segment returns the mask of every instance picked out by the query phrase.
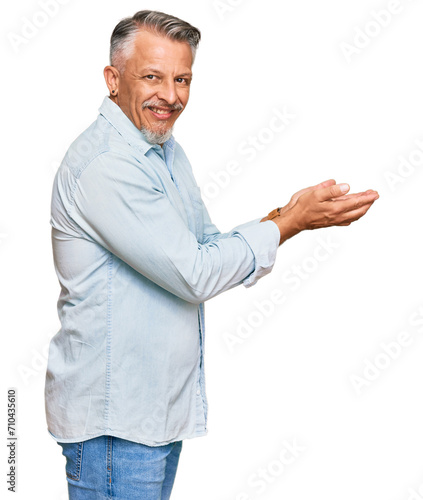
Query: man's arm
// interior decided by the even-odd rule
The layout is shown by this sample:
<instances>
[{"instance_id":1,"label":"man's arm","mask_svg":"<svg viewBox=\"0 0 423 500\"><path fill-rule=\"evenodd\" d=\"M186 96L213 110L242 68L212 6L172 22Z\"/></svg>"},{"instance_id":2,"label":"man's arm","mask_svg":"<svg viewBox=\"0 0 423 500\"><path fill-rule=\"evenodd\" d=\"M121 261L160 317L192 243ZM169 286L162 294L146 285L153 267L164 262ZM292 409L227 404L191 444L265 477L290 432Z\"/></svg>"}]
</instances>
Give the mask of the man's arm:
<instances>
[{"instance_id":1,"label":"man's arm","mask_svg":"<svg viewBox=\"0 0 423 500\"><path fill-rule=\"evenodd\" d=\"M336 181L332 179L299 191L292 196L288 204L280 208L280 215L272 220L277 226L280 232L280 244L303 230L321 228L333 226L346 226L359 219L364 215L379 196L377 192L372 190L354 194L347 195L349 188L347 184L336 185ZM203 202L204 234L204 242L209 242L216 239L228 237L231 233L221 233L211 221L207 209ZM253 224L270 220L267 216L261 219L255 219L236 227L232 231L238 230Z\"/></svg>"},{"instance_id":2,"label":"man's arm","mask_svg":"<svg viewBox=\"0 0 423 500\"><path fill-rule=\"evenodd\" d=\"M228 237L201 244L189 229L182 215L171 203L153 168L147 165L136 165L131 158L117 153L105 152L95 158L80 174L72 191L68 214L73 220L81 235L98 243L141 274L161 287L188 302L201 303L230 288L240 284L247 279L246 286L253 284L257 279L271 271L277 250L279 235L277 227L269 222L255 225L254 230L247 227L240 232L232 231ZM65 170L60 173L58 192L65 194L69 191L66 187L68 175Z\"/></svg>"}]
</instances>

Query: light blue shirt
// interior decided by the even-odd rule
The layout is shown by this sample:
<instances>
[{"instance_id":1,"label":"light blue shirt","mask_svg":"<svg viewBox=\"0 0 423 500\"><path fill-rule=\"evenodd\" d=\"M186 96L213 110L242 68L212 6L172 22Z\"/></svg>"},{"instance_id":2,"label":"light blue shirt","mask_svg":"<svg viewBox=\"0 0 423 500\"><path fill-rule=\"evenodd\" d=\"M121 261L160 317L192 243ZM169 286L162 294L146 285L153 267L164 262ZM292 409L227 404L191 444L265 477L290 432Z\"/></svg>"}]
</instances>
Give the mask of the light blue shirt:
<instances>
[{"instance_id":1,"label":"light blue shirt","mask_svg":"<svg viewBox=\"0 0 423 500\"><path fill-rule=\"evenodd\" d=\"M48 429L57 441L68 442L82 441L102 435L109 435L153 446L202 435L207 432L207 404L204 375L204 302L222 292L243 283L247 288L272 270L279 243L279 230L274 222L254 220L223 234L212 224L184 151L172 136L162 147L147 142L142 134L113 101L106 96L96 121L72 143L55 177L52 194L51 217L54 264L61 288L57 306L61 327L50 343L45 392ZM209 147L217 146L210 140Z\"/></svg>"}]
</instances>

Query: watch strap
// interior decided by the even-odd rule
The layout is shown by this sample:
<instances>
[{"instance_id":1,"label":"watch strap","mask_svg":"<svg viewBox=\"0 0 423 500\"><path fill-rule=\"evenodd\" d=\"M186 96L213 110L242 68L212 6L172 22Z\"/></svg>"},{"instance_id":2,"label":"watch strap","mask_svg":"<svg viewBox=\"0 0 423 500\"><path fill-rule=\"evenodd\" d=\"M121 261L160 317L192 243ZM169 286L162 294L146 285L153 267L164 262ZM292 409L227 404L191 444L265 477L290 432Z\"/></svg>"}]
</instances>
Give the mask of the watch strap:
<instances>
[{"instance_id":1,"label":"watch strap","mask_svg":"<svg viewBox=\"0 0 423 500\"><path fill-rule=\"evenodd\" d=\"M278 207L270 212L267 217L269 221L280 215L280 211L282 207Z\"/></svg>"}]
</instances>

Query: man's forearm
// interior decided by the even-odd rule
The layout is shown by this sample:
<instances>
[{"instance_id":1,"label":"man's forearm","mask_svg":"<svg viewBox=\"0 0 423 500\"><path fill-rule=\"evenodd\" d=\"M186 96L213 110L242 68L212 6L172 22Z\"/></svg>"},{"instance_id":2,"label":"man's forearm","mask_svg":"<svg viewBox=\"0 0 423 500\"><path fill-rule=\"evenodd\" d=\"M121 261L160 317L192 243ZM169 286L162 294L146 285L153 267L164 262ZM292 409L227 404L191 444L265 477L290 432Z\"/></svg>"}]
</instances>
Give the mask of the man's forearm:
<instances>
[{"instance_id":1,"label":"man's forearm","mask_svg":"<svg viewBox=\"0 0 423 500\"><path fill-rule=\"evenodd\" d=\"M289 213L289 210L283 212L278 216L271 219L267 216L260 220L260 222L264 222L270 220L276 224L279 230L280 234L280 238L279 245L283 243L288 239L297 234L301 231L297 226L295 219L292 214Z\"/></svg>"}]
</instances>

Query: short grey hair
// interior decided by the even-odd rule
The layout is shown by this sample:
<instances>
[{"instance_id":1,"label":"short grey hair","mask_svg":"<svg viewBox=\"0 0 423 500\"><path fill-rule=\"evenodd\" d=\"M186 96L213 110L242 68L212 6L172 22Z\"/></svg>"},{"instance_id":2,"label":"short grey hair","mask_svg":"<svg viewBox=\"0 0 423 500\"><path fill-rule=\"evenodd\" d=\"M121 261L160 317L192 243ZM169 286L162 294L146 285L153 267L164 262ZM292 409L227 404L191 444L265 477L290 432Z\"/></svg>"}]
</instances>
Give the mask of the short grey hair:
<instances>
[{"instance_id":1,"label":"short grey hair","mask_svg":"<svg viewBox=\"0 0 423 500\"><path fill-rule=\"evenodd\" d=\"M196 52L201 36L200 31L190 24L176 17L157 11L143 10L138 12L133 16L128 18L122 19L115 27L110 40L110 64L123 73L126 61L133 51L135 39L140 30L144 29L173 40L187 43L191 46L193 61L194 61Z\"/></svg>"}]
</instances>

